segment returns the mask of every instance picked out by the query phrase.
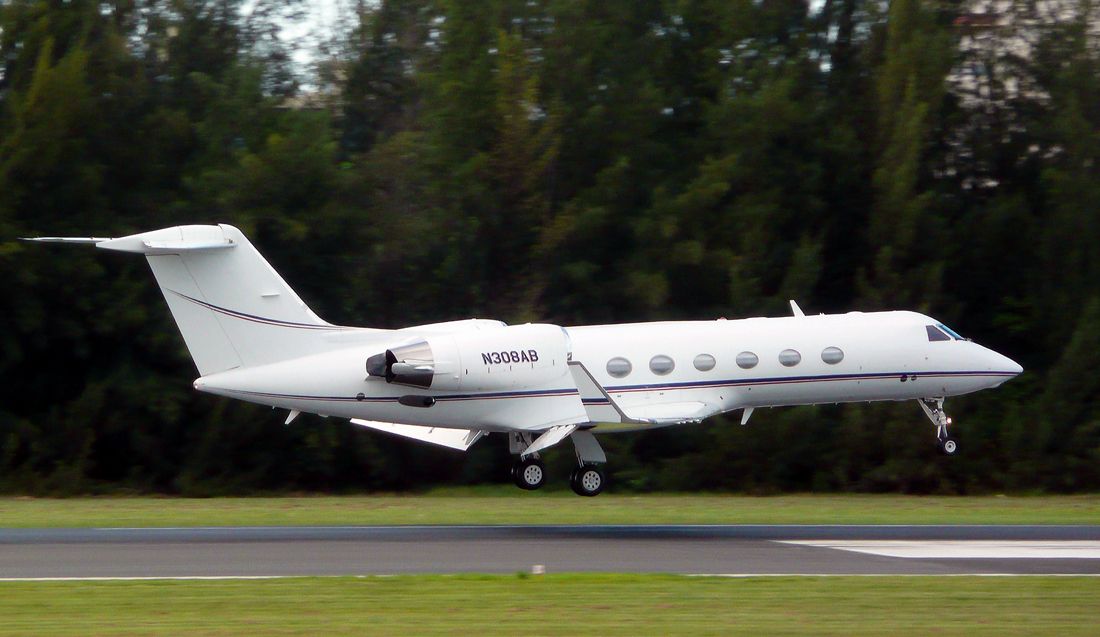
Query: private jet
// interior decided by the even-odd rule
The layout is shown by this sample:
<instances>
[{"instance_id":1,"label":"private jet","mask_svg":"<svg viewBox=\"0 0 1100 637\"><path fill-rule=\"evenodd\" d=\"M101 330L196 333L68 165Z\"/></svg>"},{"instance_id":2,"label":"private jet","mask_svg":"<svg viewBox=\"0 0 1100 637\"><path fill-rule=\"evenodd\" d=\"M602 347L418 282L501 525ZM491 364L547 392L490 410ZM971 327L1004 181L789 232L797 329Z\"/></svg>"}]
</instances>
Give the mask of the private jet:
<instances>
[{"instance_id":1,"label":"private jet","mask_svg":"<svg viewBox=\"0 0 1100 637\"><path fill-rule=\"evenodd\" d=\"M569 484L578 495L595 496L604 489L606 456L595 435L694 423L738 409L743 426L758 408L848 402L915 400L932 424L940 451L953 456L959 448L943 405L946 398L995 387L1023 372L1019 363L961 336L936 319L910 311L806 315L792 299L790 317L675 321L590 326L516 325L476 318L389 330L339 326L323 321L302 301L237 228L222 224L179 226L117 238L37 237L29 241L85 244L145 256L198 371L195 390L287 410L287 425L302 413L345 418L358 426L464 451L488 434L506 435L515 460L511 472L516 485L528 491L542 487L548 474L539 454L569 437L578 459Z\"/></svg>"}]
</instances>

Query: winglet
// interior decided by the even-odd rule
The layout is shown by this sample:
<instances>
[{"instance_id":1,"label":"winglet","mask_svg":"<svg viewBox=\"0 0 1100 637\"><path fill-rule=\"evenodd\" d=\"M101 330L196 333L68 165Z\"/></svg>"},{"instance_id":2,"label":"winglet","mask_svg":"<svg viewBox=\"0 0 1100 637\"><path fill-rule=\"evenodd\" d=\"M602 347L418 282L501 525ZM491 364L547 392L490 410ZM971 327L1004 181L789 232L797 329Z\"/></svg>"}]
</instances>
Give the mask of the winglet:
<instances>
[{"instance_id":1,"label":"winglet","mask_svg":"<svg viewBox=\"0 0 1100 637\"><path fill-rule=\"evenodd\" d=\"M790 305L793 313L793 316L798 317L804 317L805 315L801 308L800 308L796 302L793 299L788 301Z\"/></svg>"},{"instance_id":2,"label":"winglet","mask_svg":"<svg viewBox=\"0 0 1100 637\"><path fill-rule=\"evenodd\" d=\"M635 423L642 422L626 415L604 389L592 376L580 361L569 361L568 366L578 390L583 406L590 422L603 423Z\"/></svg>"}]
</instances>

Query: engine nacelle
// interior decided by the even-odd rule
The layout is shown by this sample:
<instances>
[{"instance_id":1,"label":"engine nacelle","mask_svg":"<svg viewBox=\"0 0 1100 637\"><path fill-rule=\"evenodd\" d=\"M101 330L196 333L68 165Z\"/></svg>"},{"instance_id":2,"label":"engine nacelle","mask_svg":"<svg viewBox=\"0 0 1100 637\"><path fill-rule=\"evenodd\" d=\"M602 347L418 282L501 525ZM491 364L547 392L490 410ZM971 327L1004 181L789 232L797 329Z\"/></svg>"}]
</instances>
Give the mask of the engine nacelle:
<instances>
[{"instance_id":1,"label":"engine nacelle","mask_svg":"<svg viewBox=\"0 0 1100 637\"><path fill-rule=\"evenodd\" d=\"M525 389L550 385L568 373L569 341L563 329L555 325L529 324L432 336L404 345L391 348L367 359L368 375L385 378L386 382L435 390L456 391Z\"/></svg>"}]
</instances>

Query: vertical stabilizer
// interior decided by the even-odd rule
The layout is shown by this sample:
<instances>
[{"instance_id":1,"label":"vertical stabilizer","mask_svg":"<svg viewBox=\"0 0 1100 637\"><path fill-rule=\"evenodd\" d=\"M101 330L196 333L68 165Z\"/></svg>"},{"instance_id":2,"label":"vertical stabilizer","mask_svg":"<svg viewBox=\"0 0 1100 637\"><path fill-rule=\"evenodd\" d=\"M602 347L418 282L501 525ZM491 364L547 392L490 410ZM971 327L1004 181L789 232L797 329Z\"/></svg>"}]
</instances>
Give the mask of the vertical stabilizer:
<instances>
[{"instance_id":1,"label":"vertical stabilizer","mask_svg":"<svg viewBox=\"0 0 1100 637\"><path fill-rule=\"evenodd\" d=\"M314 314L236 227L224 225L178 226L114 239L46 237L33 240L69 243L92 243L103 249L143 254L147 259L199 372L203 376L234 368L258 366L330 350L336 341L326 336L347 329L327 323Z\"/></svg>"}]
</instances>

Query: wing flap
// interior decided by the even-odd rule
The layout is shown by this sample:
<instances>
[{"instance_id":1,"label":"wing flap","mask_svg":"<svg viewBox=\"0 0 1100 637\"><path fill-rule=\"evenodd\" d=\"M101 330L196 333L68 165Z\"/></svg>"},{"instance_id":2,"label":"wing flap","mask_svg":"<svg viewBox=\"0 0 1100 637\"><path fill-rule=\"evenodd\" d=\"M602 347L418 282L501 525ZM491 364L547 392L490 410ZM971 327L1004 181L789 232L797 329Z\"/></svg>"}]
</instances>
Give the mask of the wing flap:
<instances>
[{"instance_id":1,"label":"wing flap","mask_svg":"<svg viewBox=\"0 0 1100 637\"><path fill-rule=\"evenodd\" d=\"M356 419L351 419L351 422L357 425L419 441L446 447L462 451L466 450L479 440L486 432L481 430L465 429L456 429L402 424Z\"/></svg>"},{"instance_id":2,"label":"wing flap","mask_svg":"<svg viewBox=\"0 0 1100 637\"><path fill-rule=\"evenodd\" d=\"M698 421L721 411L717 406L702 402L694 401L673 402L653 404L637 408L632 408L630 413L638 418L657 423L664 423L675 424Z\"/></svg>"}]
</instances>

